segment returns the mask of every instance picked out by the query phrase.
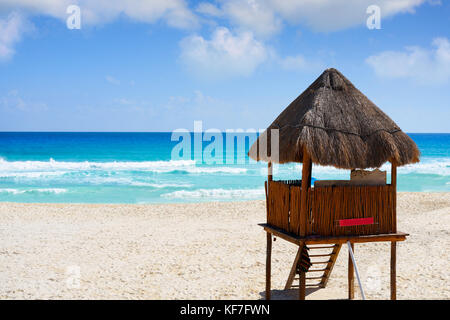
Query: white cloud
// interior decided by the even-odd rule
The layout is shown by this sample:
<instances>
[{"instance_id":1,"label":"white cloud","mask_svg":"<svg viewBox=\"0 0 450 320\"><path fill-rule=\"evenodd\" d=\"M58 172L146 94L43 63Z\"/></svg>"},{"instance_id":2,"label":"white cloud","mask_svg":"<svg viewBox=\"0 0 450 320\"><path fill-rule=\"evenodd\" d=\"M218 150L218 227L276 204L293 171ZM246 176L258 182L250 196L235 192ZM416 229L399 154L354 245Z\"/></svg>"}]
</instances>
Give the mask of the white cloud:
<instances>
[{"instance_id":1,"label":"white cloud","mask_svg":"<svg viewBox=\"0 0 450 320\"><path fill-rule=\"evenodd\" d=\"M218 7L211 3L205 2L203 2L199 4L196 9L196 12L209 16L216 17L222 16L222 12Z\"/></svg>"},{"instance_id":2,"label":"white cloud","mask_svg":"<svg viewBox=\"0 0 450 320\"><path fill-rule=\"evenodd\" d=\"M197 26L198 22L196 17L190 10L184 0L98 0L94 1L90 0L2 0L0 3L0 11L21 10L29 14L43 14L64 20L68 17L66 10L68 6L74 4L79 6L81 10L82 25L86 24L90 25L110 22L121 15L125 15L131 19L142 22L153 23L161 19L166 22L169 26L180 28L191 28Z\"/></svg>"},{"instance_id":3,"label":"white cloud","mask_svg":"<svg viewBox=\"0 0 450 320\"><path fill-rule=\"evenodd\" d=\"M450 41L446 38L437 38L433 40L431 49L426 49L416 46L412 47L408 47L403 51L386 51L369 57L365 60L374 70L378 76L392 78L409 78L419 83L426 84L436 84L445 83L450 80Z\"/></svg>"},{"instance_id":4,"label":"white cloud","mask_svg":"<svg viewBox=\"0 0 450 320\"><path fill-rule=\"evenodd\" d=\"M206 39L199 35L195 35L184 38L181 42L181 60L189 71L203 78L224 78L236 76L249 76L260 66L265 63L272 63L276 66L288 71L293 71L318 72L324 68L324 63L317 59L312 59L306 58L301 54L293 56L280 57L273 49L255 38L251 32L245 32L239 31L235 33L224 27L217 27L213 33L210 40Z\"/></svg>"},{"instance_id":5,"label":"white cloud","mask_svg":"<svg viewBox=\"0 0 450 320\"><path fill-rule=\"evenodd\" d=\"M27 32L32 26L19 14L15 12L11 12L5 19L0 19L0 60L6 60L12 57L15 52L14 48L15 44L21 40L23 33Z\"/></svg>"},{"instance_id":6,"label":"white cloud","mask_svg":"<svg viewBox=\"0 0 450 320\"><path fill-rule=\"evenodd\" d=\"M65 22L69 15L66 11L69 5L78 5L81 9L81 26L109 23L120 16L125 16L133 20L146 23L154 23L161 20L166 22L167 25L178 28L187 29L195 28L199 25L196 15L193 14L184 0L98 0L94 1L90 0L0 0L0 59L4 60L10 58L14 53L14 45L20 41L22 35L31 25L28 19L35 15L43 15L53 17L61 20Z\"/></svg>"},{"instance_id":7,"label":"white cloud","mask_svg":"<svg viewBox=\"0 0 450 320\"><path fill-rule=\"evenodd\" d=\"M300 24L305 24L318 31L333 31L353 26L365 24L368 16L366 12L367 7L371 5L378 5L381 9L381 19L383 19L401 13L413 13L414 9L427 0L400 0L396 1L388 0L296 0L285 0L281 1L273 0L267 0L272 8L281 16L290 23L295 25Z\"/></svg>"},{"instance_id":8,"label":"white cloud","mask_svg":"<svg viewBox=\"0 0 450 320\"><path fill-rule=\"evenodd\" d=\"M206 15L218 17L226 17L236 26L244 30L249 30L260 36L270 36L279 32L285 22L294 25L306 25L317 31L334 31L358 25L365 25L368 15L365 10L371 5L376 5L381 8L381 20L402 13L414 13L415 8L426 2L434 5L441 3L433 0L313 0L220 0L218 7L207 2L200 4L197 11Z\"/></svg>"},{"instance_id":9,"label":"white cloud","mask_svg":"<svg viewBox=\"0 0 450 320\"><path fill-rule=\"evenodd\" d=\"M22 10L28 13L49 15L56 17L62 17L66 16L66 9L69 4L73 4L77 1L59 0L0 0L0 13L5 12L9 12L12 10Z\"/></svg>"},{"instance_id":10,"label":"white cloud","mask_svg":"<svg viewBox=\"0 0 450 320\"><path fill-rule=\"evenodd\" d=\"M215 18L226 18L243 31L250 31L259 36L269 36L275 34L281 30L284 21L294 25L303 24L320 31L332 31L356 25L363 25L367 18L366 10L369 5L378 5L381 9L382 19L399 13L414 12L415 8L426 2L439 5L440 1L431 0L291 0L220 0L217 5L206 1L200 3L196 8L196 12ZM197 17L191 10L185 0L57 0L0 0L0 13L8 13L14 10L20 10L30 14L46 15L65 20L68 16L66 12L67 6L73 4L80 6L82 17L82 25L99 24L112 21L121 15L140 22L153 23L159 20L165 21L168 25L179 28L190 28L198 26L199 22Z\"/></svg>"},{"instance_id":11,"label":"white cloud","mask_svg":"<svg viewBox=\"0 0 450 320\"><path fill-rule=\"evenodd\" d=\"M229 17L232 23L245 30L251 30L256 34L262 36L269 36L275 34L281 30L282 24L281 18L277 17L275 10L268 5L267 1L247 0L229 0L224 3L223 8L224 13Z\"/></svg>"},{"instance_id":12,"label":"white cloud","mask_svg":"<svg viewBox=\"0 0 450 320\"><path fill-rule=\"evenodd\" d=\"M262 42L256 40L251 32L240 32L234 35L229 29L222 27L218 27L214 31L210 40L204 38L198 35L194 35L184 38L181 42L181 58L183 62L190 70L199 75L209 77L224 77L236 75L245 76L250 75L253 71L269 57L269 51Z\"/></svg>"},{"instance_id":13,"label":"white cloud","mask_svg":"<svg viewBox=\"0 0 450 320\"><path fill-rule=\"evenodd\" d=\"M225 18L229 20L234 27L241 31L250 31L258 36L267 37L278 33L282 27L282 20L276 13L276 12L267 0L228 0L226 1L222 1L217 6L208 2L203 2L198 5L196 9L197 12L206 16L216 18Z\"/></svg>"}]
</instances>

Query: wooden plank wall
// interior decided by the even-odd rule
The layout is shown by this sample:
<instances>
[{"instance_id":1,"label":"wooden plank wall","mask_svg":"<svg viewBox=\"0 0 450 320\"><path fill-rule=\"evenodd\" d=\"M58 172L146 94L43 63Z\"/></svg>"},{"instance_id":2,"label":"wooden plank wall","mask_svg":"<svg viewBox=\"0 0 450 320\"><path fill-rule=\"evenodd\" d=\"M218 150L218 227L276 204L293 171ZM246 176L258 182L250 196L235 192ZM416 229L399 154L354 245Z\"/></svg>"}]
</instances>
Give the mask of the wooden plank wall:
<instances>
[{"instance_id":1,"label":"wooden plank wall","mask_svg":"<svg viewBox=\"0 0 450 320\"><path fill-rule=\"evenodd\" d=\"M268 190L267 205L269 210L267 223L297 235L299 234L300 222L301 185L301 180L290 180L288 181L269 181L268 186ZM308 197L308 204L310 201L310 197Z\"/></svg>"},{"instance_id":2,"label":"wooden plank wall","mask_svg":"<svg viewBox=\"0 0 450 320\"><path fill-rule=\"evenodd\" d=\"M318 187L314 189L313 200L312 214L314 218L313 233L325 236L352 235L364 235L386 233L392 233L395 229L395 223L394 190L389 184L385 186L346 186ZM341 219L366 218L373 217L375 223L371 225L340 227L338 222Z\"/></svg>"},{"instance_id":3,"label":"wooden plank wall","mask_svg":"<svg viewBox=\"0 0 450 320\"><path fill-rule=\"evenodd\" d=\"M299 186L291 186L290 191L290 219L289 232L299 235L300 231L300 217L301 191L301 187Z\"/></svg>"},{"instance_id":4,"label":"wooden plank wall","mask_svg":"<svg viewBox=\"0 0 450 320\"><path fill-rule=\"evenodd\" d=\"M334 236L345 235L365 235L396 232L395 211L395 189L390 185L385 186L339 186L311 188L308 195L307 208L308 222L306 226L306 235ZM268 214L267 223L297 235L300 231L300 223L301 183L298 179L294 181L269 181L267 198ZM373 217L376 224L365 226L356 226L342 227L338 226L338 220L343 219L364 218Z\"/></svg>"},{"instance_id":5,"label":"wooden plank wall","mask_svg":"<svg viewBox=\"0 0 450 320\"><path fill-rule=\"evenodd\" d=\"M289 221L290 199L289 184L284 183L279 181L270 181L268 191L269 210L269 214L270 220L268 220L268 223L284 230L289 230Z\"/></svg>"}]
</instances>

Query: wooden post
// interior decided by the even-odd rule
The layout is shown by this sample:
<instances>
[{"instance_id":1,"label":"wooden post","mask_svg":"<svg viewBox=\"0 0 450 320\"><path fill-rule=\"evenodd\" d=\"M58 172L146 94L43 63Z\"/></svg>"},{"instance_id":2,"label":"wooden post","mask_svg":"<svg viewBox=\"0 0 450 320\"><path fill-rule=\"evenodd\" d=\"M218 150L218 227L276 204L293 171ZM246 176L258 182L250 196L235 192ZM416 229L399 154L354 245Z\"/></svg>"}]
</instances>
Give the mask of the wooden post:
<instances>
[{"instance_id":1,"label":"wooden post","mask_svg":"<svg viewBox=\"0 0 450 320\"><path fill-rule=\"evenodd\" d=\"M392 240L391 245L391 262L390 271L391 275L390 279L391 295L391 300L396 300L396 242Z\"/></svg>"},{"instance_id":2,"label":"wooden post","mask_svg":"<svg viewBox=\"0 0 450 320\"><path fill-rule=\"evenodd\" d=\"M299 300L305 300L306 290L306 273L300 270L299 279Z\"/></svg>"},{"instance_id":3,"label":"wooden post","mask_svg":"<svg viewBox=\"0 0 450 320\"><path fill-rule=\"evenodd\" d=\"M392 232L397 233L397 222L396 213L397 205L396 207L397 201L397 166L394 160L392 160L391 179L391 185L393 188L393 228ZM391 300L396 300L396 242L392 240L391 245L391 262L390 271L391 275L390 279L391 295Z\"/></svg>"},{"instance_id":4,"label":"wooden post","mask_svg":"<svg viewBox=\"0 0 450 320\"><path fill-rule=\"evenodd\" d=\"M273 173L272 166L272 162L269 161L268 164L268 181L272 181L273 179Z\"/></svg>"},{"instance_id":5,"label":"wooden post","mask_svg":"<svg viewBox=\"0 0 450 320\"><path fill-rule=\"evenodd\" d=\"M298 261L299 261L303 249L304 243L303 243L301 244L300 244L295 258L293 263L284 289L287 290L291 288L292 284L296 274Z\"/></svg>"},{"instance_id":6,"label":"wooden post","mask_svg":"<svg viewBox=\"0 0 450 320\"><path fill-rule=\"evenodd\" d=\"M266 262L266 291L265 296L266 294L266 300L270 300L271 296L271 262L272 242L272 237L271 233L267 232L267 241Z\"/></svg>"},{"instance_id":7,"label":"wooden post","mask_svg":"<svg viewBox=\"0 0 450 320\"><path fill-rule=\"evenodd\" d=\"M308 169L308 188L312 187L311 186L312 174L312 162L310 159Z\"/></svg>"},{"instance_id":8,"label":"wooden post","mask_svg":"<svg viewBox=\"0 0 450 320\"><path fill-rule=\"evenodd\" d=\"M397 225L396 212L397 206L396 208L397 200L397 166L394 160L392 160L391 165L392 163L391 174L391 185L393 189L393 218L392 216L393 222L393 228L392 232L395 233L397 232Z\"/></svg>"},{"instance_id":9,"label":"wooden post","mask_svg":"<svg viewBox=\"0 0 450 320\"><path fill-rule=\"evenodd\" d=\"M268 224L270 220L270 218L269 220L270 215L269 206L270 208L269 201L270 197L269 194L270 182L271 182L273 178L272 173L272 163L270 162L268 162L268 180L265 184L266 203L266 220Z\"/></svg>"},{"instance_id":10,"label":"wooden post","mask_svg":"<svg viewBox=\"0 0 450 320\"><path fill-rule=\"evenodd\" d=\"M312 164L311 159L306 149L307 148L303 148L303 159L302 174L301 195L301 199L300 216L299 220L300 224L299 236L306 236L308 228L307 227L308 222L307 201L308 194L311 184L311 174ZM305 300L306 282L306 275L304 271L300 271L299 278L300 276L299 287L299 300Z\"/></svg>"},{"instance_id":11,"label":"wooden post","mask_svg":"<svg viewBox=\"0 0 450 320\"><path fill-rule=\"evenodd\" d=\"M354 269L353 262L349 251L348 260L348 299L350 300L354 299ZM351 243L352 250L354 251L354 243Z\"/></svg>"},{"instance_id":12,"label":"wooden post","mask_svg":"<svg viewBox=\"0 0 450 320\"><path fill-rule=\"evenodd\" d=\"M312 166L311 159L306 149L307 148L303 148L303 161L302 172L301 195L301 200L300 215L299 222L300 226L299 235L303 237L307 235L307 225L308 221L307 206L307 198L308 194L311 184L311 170Z\"/></svg>"},{"instance_id":13,"label":"wooden post","mask_svg":"<svg viewBox=\"0 0 450 320\"><path fill-rule=\"evenodd\" d=\"M271 296L271 263L272 241L272 237L271 233L267 232L267 242L266 263L266 300L270 300ZM268 173L267 192L267 196L269 191L270 182L273 180L272 169L272 162L268 161ZM267 216L269 216L269 206L268 201L266 201L267 211Z\"/></svg>"}]
</instances>

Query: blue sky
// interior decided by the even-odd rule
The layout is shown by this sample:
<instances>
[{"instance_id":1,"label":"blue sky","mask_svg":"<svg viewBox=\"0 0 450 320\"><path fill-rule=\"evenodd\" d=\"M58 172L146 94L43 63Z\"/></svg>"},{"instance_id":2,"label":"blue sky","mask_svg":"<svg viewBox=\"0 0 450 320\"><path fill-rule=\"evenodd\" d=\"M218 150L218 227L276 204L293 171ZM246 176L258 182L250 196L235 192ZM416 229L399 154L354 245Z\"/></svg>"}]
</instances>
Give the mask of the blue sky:
<instances>
[{"instance_id":1,"label":"blue sky","mask_svg":"<svg viewBox=\"0 0 450 320\"><path fill-rule=\"evenodd\" d=\"M328 67L336 67L407 132L450 132L450 5L448 1L426 0L325 0L321 1L297 0L276 1L272 0L188 1L179 0L68 1L0 0L0 131L171 131L178 128L193 129L193 120L203 120L203 129L265 128L296 97ZM72 3L81 8L81 29L68 29L66 9ZM366 8L376 4L381 10L381 29L368 29Z\"/></svg>"}]
</instances>

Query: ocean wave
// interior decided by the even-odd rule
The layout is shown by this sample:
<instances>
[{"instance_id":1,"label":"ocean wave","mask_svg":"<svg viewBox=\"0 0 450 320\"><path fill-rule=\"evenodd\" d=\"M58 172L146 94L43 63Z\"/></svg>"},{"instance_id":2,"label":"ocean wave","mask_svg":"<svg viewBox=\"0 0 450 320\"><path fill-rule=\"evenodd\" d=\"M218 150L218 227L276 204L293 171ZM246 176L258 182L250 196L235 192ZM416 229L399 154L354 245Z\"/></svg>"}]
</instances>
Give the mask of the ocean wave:
<instances>
[{"instance_id":1,"label":"ocean wave","mask_svg":"<svg viewBox=\"0 0 450 320\"><path fill-rule=\"evenodd\" d=\"M110 170L138 170L168 168L170 169L178 167L186 167L195 166L195 161L191 160L180 160L158 161L121 161L101 162L79 161L81 162L60 161L56 161L50 157L50 161L5 161L4 159L0 159L0 171L43 171L68 170L93 170L97 169Z\"/></svg>"},{"instance_id":2,"label":"ocean wave","mask_svg":"<svg viewBox=\"0 0 450 320\"><path fill-rule=\"evenodd\" d=\"M0 158L0 177L19 177L38 178L42 176L66 174L71 171L93 171L97 170L112 171L139 171L161 173L176 173L182 172L190 174L214 173L239 174L247 172L247 168L226 166L216 167L198 166L194 160L179 160L157 161L126 161L96 162L85 161L81 162L77 162L55 161L53 158L48 161L6 161Z\"/></svg>"},{"instance_id":3,"label":"ocean wave","mask_svg":"<svg viewBox=\"0 0 450 320\"><path fill-rule=\"evenodd\" d=\"M4 189L0 189L0 193L4 193L16 195L20 194L37 193L55 194L59 194L67 192L67 189L59 188L46 188L26 189L2 188Z\"/></svg>"},{"instance_id":4,"label":"ocean wave","mask_svg":"<svg viewBox=\"0 0 450 320\"><path fill-rule=\"evenodd\" d=\"M431 174L443 176L450 176L450 158L424 158L421 162L414 164L406 165L398 168L398 174ZM330 166L321 166L313 165L313 175L320 177L323 176L350 176L349 170L338 169ZM277 169L279 173L287 173L290 171L301 172L301 164L296 164L294 165L284 165ZM389 173L391 169L391 163L385 163L380 169L388 172Z\"/></svg>"},{"instance_id":5,"label":"ocean wave","mask_svg":"<svg viewBox=\"0 0 450 320\"><path fill-rule=\"evenodd\" d=\"M134 186L138 186L155 188L159 189L166 188L182 188L191 187L194 185L188 183L184 184L180 183L181 184L173 183L154 183L136 182L131 182L130 185Z\"/></svg>"},{"instance_id":6,"label":"ocean wave","mask_svg":"<svg viewBox=\"0 0 450 320\"><path fill-rule=\"evenodd\" d=\"M450 176L450 159L446 158L441 159L436 159L424 161L416 164L408 165L398 168L398 174L407 174L411 173L420 174L433 174L443 176Z\"/></svg>"},{"instance_id":7,"label":"ocean wave","mask_svg":"<svg viewBox=\"0 0 450 320\"><path fill-rule=\"evenodd\" d=\"M245 173L249 170L247 168L225 167L191 167L193 168L189 168L174 170L170 172L177 173L186 173L197 174L206 173L210 174L217 173L236 174L240 174Z\"/></svg>"},{"instance_id":8,"label":"ocean wave","mask_svg":"<svg viewBox=\"0 0 450 320\"><path fill-rule=\"evenodd\" d=\"M158 188L156 189L165 188L181 188L192 187L192 184L188 183L156 182L150 182L135 180L133 178L121 177L106 177L89 174L78 177L70 177L70 182L76 182L81 183L85 185L107 185L128 186L141 187Z\"/></svg>"},{"instance_id":9,"label":"ocean wave","mask_svg":"<svg viewBox=\"0 0 450 320\"><path fill-rule=\"evenodd\" d=\"M37 178L42 178L60 176L64 175L68 173L67 171L52 171L50 172L0 172L0 178L32 178L30 179Z\"/></svg>"},{"instance_id":10,"label":"ocean wave","mask_svg":"<svg viewBox=\"0 0 450 320\"><path fill-rule=\"evenodd\" d=\"M264 189L258 189L199 189L190 191L186 190L175 191L173 192L162 194L161 197L173 199L198 199L202 198L217 199L256 199L264 197L265 193Z\"/></svg>"}]
</instances>

